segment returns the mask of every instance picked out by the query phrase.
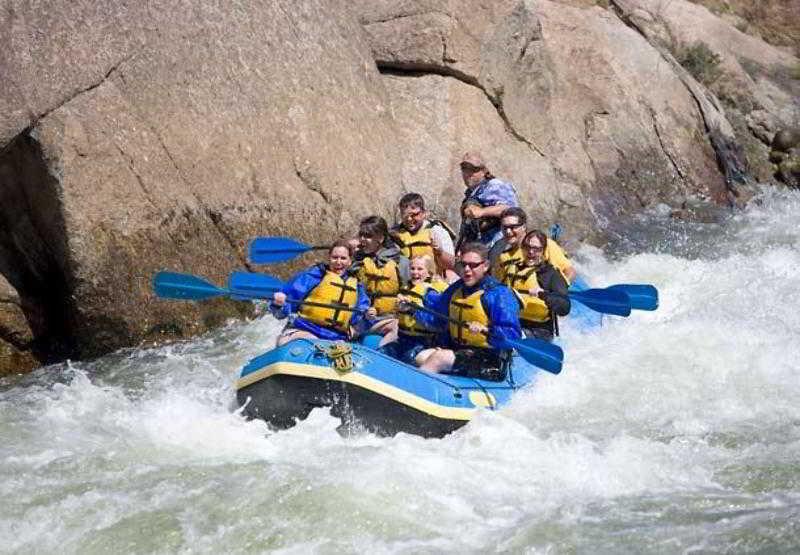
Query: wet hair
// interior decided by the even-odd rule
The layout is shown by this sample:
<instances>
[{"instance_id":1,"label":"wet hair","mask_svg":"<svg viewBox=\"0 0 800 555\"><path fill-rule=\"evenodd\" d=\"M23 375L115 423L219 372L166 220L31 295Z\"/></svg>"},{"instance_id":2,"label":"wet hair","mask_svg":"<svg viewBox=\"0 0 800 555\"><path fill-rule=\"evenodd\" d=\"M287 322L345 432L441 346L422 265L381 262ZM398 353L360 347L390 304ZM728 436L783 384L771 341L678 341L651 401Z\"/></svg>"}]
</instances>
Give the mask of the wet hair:
<instances>
[{"instance_id":1,"label":"wet hair","mask_svg":"<svg viewBox=\"0 0 800 555\"><path fill-rule=\"evenodd\" d=\"M540 230L536 229L528 232L525 236L522 241L522 246L528 246L530 242L534 237L538 239L543 249L546 249L548 239L546 234Z\"/></svg>"},{"instance_id":2,"label":"wet hair","mask_svg":"<svg viewBox=\"0 0 800 555\"><path fill-rule=\"evenodd\" d=\"M328 255L332 254L333 250L338 247L342 247L346 249L351 260L355 254L355 250L349 240L345 239L338 239L334 241L328 251Z\"/></svg>"},{"instance_id":3,"label":"wet hair","mask_svg":"<svg viewBox=\"0 0 800 555\"><path fill-rule=\"evenodd\" d=\"M424 265L430 276L434 276L436 272L436 265L433 257L429 254L418 255L414 257L409 261L413 263L416 259L422 261Z\"/></svg>"},{"instance_id":4,"label":"wet hair","mask_svg":"<svg viewBox=\"0 0 800 555\"><path fill-rule=\"evenodd\" d=\"M527 222L527 217L526 213L522 208L518 207L508 207L501 213L500 218L501 220L507 217L515 217L518 219L519 223L525 225Z\"/></svg>"},{"instance_id":5,"label":"wet hair","mask_svg":"<svg viewBox=\"0 0 800 555\"><path fill-rule=\"evenodd\" d=\"M425 205L424 198L420 194L412 192L406 194L401 197L399 201L398 206L401 211L405 210L407 208L418 208L425 211Z\"/></svg>"},{"instance_id":6,"label":"wet hair","mask_svg":"<svg viewBox=\"0 0 800 555\"><path fill-rule=\"evenodd\" d=\"M384 236L384 243L389 236L389 230L387 222L382 216L372 215L361 220L359 226L359 235L369 237Z\"/></svg>"},{"instance_id":7,"label":"wet hair","mask_svg":"<svg viewBox=\"0 0 800 555\"><path fill-rule=\"evenodd\" d=\"M489 250L487 246L481 243L475 242L469 242L460 247L460 257L468 253L473 253L477 254L481 257L483 261L488 261Z\"/></svg>"}]
</instances>

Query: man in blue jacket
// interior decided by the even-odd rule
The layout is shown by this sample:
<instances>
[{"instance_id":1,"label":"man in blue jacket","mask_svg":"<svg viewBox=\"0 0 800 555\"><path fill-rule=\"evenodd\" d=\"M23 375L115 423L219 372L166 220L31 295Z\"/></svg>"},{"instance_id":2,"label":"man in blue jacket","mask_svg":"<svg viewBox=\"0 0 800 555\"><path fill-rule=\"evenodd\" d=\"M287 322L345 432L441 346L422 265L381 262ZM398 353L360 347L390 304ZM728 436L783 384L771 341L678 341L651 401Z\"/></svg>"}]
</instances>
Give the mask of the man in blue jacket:
<instances>
[{"instance_id":1,"label":"man in blue jacket","mask_svg":"<svg viewBox=\"0 0 800 555\"><path fill-rule=\"evenodd\" d=\"M463 278L451 285L427 307L439 315L418 312L418 318L429 321L432 326L445 326L440 342L441 347L422 351L417 358L421 369L434 373L443 372L455 373L477 377L497 376L503 367L503 360L510 350L507 340L521 340L519 303L511 290L489 275L488 248L481 243L468 243L462 246L460 259L463 269Z\"/></svg>"}]
</instances>

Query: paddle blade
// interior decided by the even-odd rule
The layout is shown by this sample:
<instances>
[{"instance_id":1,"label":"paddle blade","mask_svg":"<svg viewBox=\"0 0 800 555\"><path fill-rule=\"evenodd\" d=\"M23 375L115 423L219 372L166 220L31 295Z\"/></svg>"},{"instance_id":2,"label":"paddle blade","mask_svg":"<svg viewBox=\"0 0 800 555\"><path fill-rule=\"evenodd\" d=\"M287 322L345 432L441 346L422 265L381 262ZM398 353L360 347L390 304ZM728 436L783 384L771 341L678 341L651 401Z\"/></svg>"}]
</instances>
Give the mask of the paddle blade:
<instances>
[{"instance_id":1,"label":"paddle blade","mask_svg":"<svg viewBox=\"0 0 800 555\"><path fill-rule=\"evenodd\" d=\"M153 289L156 295L161 298L180 300L202 300L222 295L227 292L219 288L203 279L193 275L162 271L155 274L152 283Z\"/></svg>"},{"instance_id":2,"label":"paddle blade","mask_svg":"<svg viewBox=\"0 0 800 555\"><path fill-rule=\"evenodd\" d=\"M532 338L528 338L520 341L507 341L508 345L516 349L520 356L533 365L554 374L559 374L562 368L563 360L563 350L558 346L540 339Z\"/></svg>"},{"instance_id":3,"label":"paddle blade","mask_svg":"<svg viewBox=\"0 0 800 555\"><path fill-rule=\"evenodd\" d=\"M238 271L231 274L228 284L229 289L234 298L241 300L248 299L268 299L283 288L284 283L275 277L266 274L245 272Z\"/></svg>"},{"instance_id":4,"label":"paddle blade","mask_svg":"<svg viewBox=\"0 0 800 555\"><path fill-rule=\"evenodd\" d=\"M289 261L314 248L288 237L260 237L255 239L250 243L249 250L249 258L252 263L259 264L268 264Z\"/></svg>"},{"instance_id":5,"label":"paddle blade","mask_svg":"<svg viewBox=\"0 0 800 555\"><path fill-rule=\"evenodd\" d=\"M569 297L580 302L596 312L626 317L630 315L632 307L630 298L626 293L620 290L606 289L589 289L581 291L569 291Z\"/></svg>"},{"instance_id":6,"label":"paddle blade","mask_svg":"<svg viewBox=\"0 0 800 555\"><path fill-rule=\"evenodd\" d=\"M652 311L658 309L659 301L658 290L653 285L645 284L621 284L612 286L606 289L622 291L629 296L632 308L637 310Z\"/></svg>"}]
</instances>

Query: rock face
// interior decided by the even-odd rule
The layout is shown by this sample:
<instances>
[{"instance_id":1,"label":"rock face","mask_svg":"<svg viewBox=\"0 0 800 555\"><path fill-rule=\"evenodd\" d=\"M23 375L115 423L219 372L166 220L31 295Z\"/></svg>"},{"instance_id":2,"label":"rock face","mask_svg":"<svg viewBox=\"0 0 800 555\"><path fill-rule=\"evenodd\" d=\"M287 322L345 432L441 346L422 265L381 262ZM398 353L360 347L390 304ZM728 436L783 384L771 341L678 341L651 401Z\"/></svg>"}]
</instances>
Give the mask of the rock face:
<instances>
[{"instance_id":1,"label":"rock face","mask_svg":"<svg viewBox=\"0 0 800 555\"><path fill-rule=\"evenodd\" d=\"M34 339L33 334L28 324L24 313L21 307L21 301L17 293L5 279L0 274L0 376L12 373L26 372L38 366L38 361L31 351Z\"/></svg>"},{"instance_id":2,"label":"rock face","mask_svg":"<svg viewBox=\"0 0 800 555\"><path fill-rule=\"evenodd\" d=\"M567 221L573 238L601 238L603 230L628 214L659 201L678 207L691 197L726 203L733 175L742 172L735 150L739 130L727 120L718 99L679 66L670 52L654 38L667 23L648 13L646 3L615 2L617 10L540 0L355 0L345 4L314 0L212 5L161 0L99 3L88 0L53 0L45 7L9 0L0 0L0 205L0 272L19 296L14 318L24 315L32 340L14 343L16 352L33 352L39 361L92 356L148 339L194 333L246 312L246 306L221 301L194 305L156 300L150 291L150 277L159 269L192 272L222 283L231 270L245 266L245 241L257 235L288 234L310 242L351 233L360 218L374 212L391 218L396 198L409 189L425 193L435 212L458 225L457 207L463 193L456 162L465 150L481 150L498 176L511 180L539 226ZM781 119L791 113L793 102L751 76L767 116Z\"/></svg>"},{"instance_id":3,"label":"rock face","mask_svg":"<svg viewBox=\"0 0 800 555\"><path fill-rule=\"evenodd\" d=\"M244 243L253 236L287 232L305 239L349 233L360 216L375 211L387 214L400 178L394 156L392 121L378 74L357 21L327 2L263 2L254 7L197 5L166 2L101 3L69 0L51 2L45 11L28 3L2 2L3 42L0 74L11 77L12 87L2 89L0 184L0 271L30 304L46 316L39 332L48 336L61 355L90 356L167 332L189 332L213 325L232 312L224 303L195 305L159 301L152 296L149 283L154 271L164 268L192 272L223 282L229 271L244 266Z\"/></svg>"},{"instance_id":4,"label":"rock face","mask_svg":"<svg viewBox=\"0 0 800 555\"><path fill-rule=\"evenodd\" d=\"M800 60L788 52L742 32L733 25L717 17L705 8L683 0L665 2L658 0L612 0L622 16L645 35L652 44L665 48L679 56L700 44L717 59L703 61L699 69L707 71L707 87L723 102L729 119L736 128L738 139L745 151L752 171L761 180L769 179L774 170L767 162L768 145L779 128L800 125L800 75L796 74L800 66ZM796 4L793 10L797 11L800 4Z\"/></svg>"},{"instance_id":5,"label":"rock face","mask_svg":"<svg viewBox=\"0 0 800 555\"><path fill-rule=\"evenodd\" d=\"M611 12L600 8L584 9L546 1L464 2L363 2L361 15L377 64L384 74L406 152L415 152L404 164L405 186L413 188L424 184L443 209L458 205L461 191L455 184L453 159L467 148L479 148L494 162L493 173L513 179L525 203L541 226L562 219L583 236L609 223L618 213L696 193L723 202L727 193L710 143L704 136L711 125L733 139L733 133L721 113L709 104L710 120L704 121L692 92L655 49Z\"/></svg>"}]
</instances>

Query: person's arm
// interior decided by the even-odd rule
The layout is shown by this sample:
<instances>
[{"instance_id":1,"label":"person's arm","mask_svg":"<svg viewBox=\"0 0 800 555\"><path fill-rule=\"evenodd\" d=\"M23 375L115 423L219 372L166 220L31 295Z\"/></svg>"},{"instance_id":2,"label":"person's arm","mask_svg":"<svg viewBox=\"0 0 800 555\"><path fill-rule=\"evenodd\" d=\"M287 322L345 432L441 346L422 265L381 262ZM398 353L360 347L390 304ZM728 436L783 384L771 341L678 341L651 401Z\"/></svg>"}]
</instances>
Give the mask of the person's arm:
<instances>
[{"instance_id":1,"label":"person's arm","mask_svg":"<svg viewBox=\"0 0 800 555\"><path fill-rule=\"evenodd\" d=\"M353 313L350 323L351 326L355 327L363 322L368 323L364 313L370 308L370 300L362 283L357 284L357 300L355 308L357 311Z\"/></svg>"},{"instance_id":2,"label":"person's arm","mask_svg":"<svg viewBox=\"0 0 800 555\"><path fill-rule=\"evenodd\" d=\"M568 285L564 277L558 269L551 267L548 272L549 275L544 288L538 295L546 304L551 313L560 316L566 316L571 311L571 302L568 295Z\"/></svg>"},{"instance_id":3,"label":"person's arm","mask_svg":"<svg viewBox=\"0 0 800 555\"><path fill-rule=\"evenodd\" d=\"M274 301L269 309L274 313L273 307L278 307L285 316L297 311L298 305L292 301L304 300L309 293L321 282L325 271L317 265L296 274L286 283L281 291L285 295L284 301L279 304Z\"/></svg>"},{"instance_id":4,"label":"person's arm","mask_svg":"<svg viewBox=\"0 0 800 555\"><path fill-rule=\"evenodd\" d=\"M489 344L496 349L507 349L507 340L519 340L523 337L520 325L520 304L510 289L504 286L498 286L485 293L487 311L490 321L488 339Z\"/></svg>"},{"instance_id":5,"label":"person's arm","mask_svg":"<svg viewBox=\"0 0 800 555\"><path fill-rule=\"evenodd\" d=\"M468 208L469 214L470 217L478 219L490 217L495 217L499 218L504 211L511 206L504 204L497 204L491 206L481 207L474 205Z\"/></svg>"},{"instance_id":6,"label":"person's arm","mask_svg":"<svg viewBox=\"0 0 800 555\"><path fill-rule=\"evenodd\" d=\"M449 312L450 299L455 289L452 283L443 293L435 295L426 294L423 298L423 306L435 312L439 315L444 316L444 318L422 310L415 311L415 317L422 325L432 329L438 329L447 328L448 320L446 319Z\"/></svg>"},{"instance_id":7,"label":"person's arm","mask_svg":"<svg viewBox=\"0 0 800 555\"><path fill-rule=\"evenodd\" d=\"M551 239L547 243L545 259L563 274L566 279L568 285L574 281L577 273L574 267L564 251L558 243Z\"/></svg>"},{"instance_id":8,"label":"person's arm","mask_svg":"<svg viewBox=\"0 0 800 555\"><path fill-rule=\"evenodd\" d=\"M396 260L398 275L401 285L407 285L410 281L410 262L408 258L402 255L399 255Z\"/></svg>"},{"instance_id":9,"label":"person's arm","mask_svg":"<svg viewBox=\"0 0 800 555\"><path fill-rule=\"evenodd\" d=\"M431 239L437 266L446 270L450 270L454 269L455 261L455 247L452 239L447 231L441 225L435 225L431 230Z\"/></svg>"},{"instance_id":10,"label":"person's arm","mask_svg":"<svg viewBox=\"0 0 800 555\"><path fill-rule=\"evenodd\" d=\"M475 218L500 217L504 210L510 207L515 207L520 205L513 185L495 178L488 182L478 191L476 196L479 201L481 206L471 206L468 208L471 212L471 217Z\"/></svg>"}]
</instances>

